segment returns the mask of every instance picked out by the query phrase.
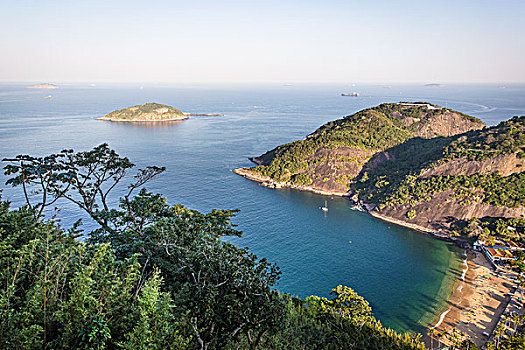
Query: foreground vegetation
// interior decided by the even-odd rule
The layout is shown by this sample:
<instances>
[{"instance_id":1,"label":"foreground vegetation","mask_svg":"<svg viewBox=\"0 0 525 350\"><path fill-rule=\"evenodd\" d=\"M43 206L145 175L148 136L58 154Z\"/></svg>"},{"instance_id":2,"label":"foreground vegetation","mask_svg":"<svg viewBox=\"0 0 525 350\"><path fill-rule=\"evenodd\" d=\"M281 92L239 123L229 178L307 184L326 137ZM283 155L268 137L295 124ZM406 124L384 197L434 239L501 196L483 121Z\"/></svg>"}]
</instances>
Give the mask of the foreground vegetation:
<instances>
[{"instance_id":1,"label":"foreground vegetation","mask_svg":"<svg viewBox=\"0 0 525 350\"><path fill-rule=\"evenodd\" d=\"M383 327L373 316L369 304L349 287L339 286L332 290L330 298L311 297L303 299L281 294L275 289L281 273L276 265L228 242L223 237L242 235L230 221L236 211L220 210L203 213L177 205L168 205L166 199L143 188L146 183L163 172L165 168L151 167L138 171L115 207L111 195L134 166L127 158L121 157L104 144L88 152L64 151L44 157L22 155L6 161L7 184L20 188L27 202L23 208L11 209L9 203L0 201L0 348L5 349L252 349L424 349L417 336L401 335ZM78 206L78 217L87 214L95 224L95 229L83 232L81 220L66 229L55 220L44 217L54 207L66 201Z\"/></svg>"}]
</instances>

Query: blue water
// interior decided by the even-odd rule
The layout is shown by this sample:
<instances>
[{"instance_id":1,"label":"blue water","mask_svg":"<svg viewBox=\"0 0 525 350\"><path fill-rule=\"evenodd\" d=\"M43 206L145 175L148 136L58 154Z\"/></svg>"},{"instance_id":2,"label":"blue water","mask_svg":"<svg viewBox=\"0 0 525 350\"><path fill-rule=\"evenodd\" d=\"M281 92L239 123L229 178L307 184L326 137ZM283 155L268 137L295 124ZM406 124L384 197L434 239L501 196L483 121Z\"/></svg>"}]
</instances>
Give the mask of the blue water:
<instances>
[{"instance_id":1,"label":"blue water","mask_svg":"<svg viewBox=\"0 0 525 350\"><path fill-rule=\"evenodd\" d=\"M232 173L232 169L251 165L247 158L262 153L280 144L302 138L324 123L383 102L423 100L450 107L476 116L491 125L515 115L525 115L525 85L447 85L437 88L414 85L361 85L355 86L328 84L306 85L180 85L98 84L94 88L87 84L61 84L59 90L31 90L20 84L0 84L0 158L23 153L42 155L66 148L86 150L105 142L140 166L164 165L168 171L147 186L150 190L165 194L169 201L204 211L216 208L241 209L234 221L245 236L232 240L277 263L284 271L278 289L303 297L312 294L326 296L331 289L339 284L349 285L370 301L376 316L386 325L401 331L421 331L443 307L446 295L459 263L459 252L454 247L410 230L376 220L363 213L350 210L349 202L340 198L328 198L299 191L267 189ZM223 113L225 117L194 117L183 122L150 126L104 122L95 119L116 109L152 101L168 104L187 112L200 113ZM4 186L5 177L0 175L3 197L18 205L22 200L19 192ZM65 204L58 215L65 225L77 219L77 210ZM341 97L340 92L360 91L361 97ZM329 213L324 213L318 209L328 199Z\"/></svg>"}]
</instances>

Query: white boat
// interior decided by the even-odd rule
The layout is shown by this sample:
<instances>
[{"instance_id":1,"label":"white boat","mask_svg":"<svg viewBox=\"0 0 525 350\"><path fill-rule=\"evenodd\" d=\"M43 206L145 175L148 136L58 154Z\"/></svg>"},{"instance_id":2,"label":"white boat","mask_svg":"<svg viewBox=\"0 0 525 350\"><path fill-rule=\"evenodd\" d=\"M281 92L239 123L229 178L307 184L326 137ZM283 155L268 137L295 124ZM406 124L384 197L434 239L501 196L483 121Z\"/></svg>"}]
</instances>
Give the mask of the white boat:
<instances>
[{"instance_id":1,"label":"white boat","mask_svg":"<svg viewBox=\"0 0 525 350\"><path fill-rule=\"evenodd\" d=\"M327 202L328 201L325 201L325 205L322 207L320 207L320 209L326 212L328 211Z\"/></svg>"},{"instance_id":2,"label":"white boat","mask_svg":"<svg viewBox=\"0 0 525 350\"><path fill-rule=\"evenodd\" d=\"M363 208L361 206L355 205L349 208L352 210L354 210L364 212Z\"/></svg>"}]
</instances>

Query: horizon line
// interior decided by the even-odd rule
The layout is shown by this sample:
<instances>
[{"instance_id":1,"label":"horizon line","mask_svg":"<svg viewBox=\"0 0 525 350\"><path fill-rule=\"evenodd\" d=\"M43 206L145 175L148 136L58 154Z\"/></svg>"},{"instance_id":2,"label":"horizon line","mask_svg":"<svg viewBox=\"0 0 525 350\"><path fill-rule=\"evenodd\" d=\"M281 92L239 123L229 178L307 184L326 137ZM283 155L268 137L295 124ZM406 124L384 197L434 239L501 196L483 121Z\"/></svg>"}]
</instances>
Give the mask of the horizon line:
<instances>
[{"instance_id":1,"label":"horizon line","mask_svg":"<svg viewBox=\"0 0 525 350\"><path fill-rule=\"evenodd\" d=\"M271 81L258 80L250 81L209 81L195 80L173 81L125 81L85 80L64 80L60 81L44 80L0 80L0 84L26 84L30 83L41 84L123 84L293 84L372 84L377 85L400 84L412 84L435 85L460 84L525 84L525 81L327 81L290 81L286 80L278 81L279 80Z\"/></svg>"}]
</instances>

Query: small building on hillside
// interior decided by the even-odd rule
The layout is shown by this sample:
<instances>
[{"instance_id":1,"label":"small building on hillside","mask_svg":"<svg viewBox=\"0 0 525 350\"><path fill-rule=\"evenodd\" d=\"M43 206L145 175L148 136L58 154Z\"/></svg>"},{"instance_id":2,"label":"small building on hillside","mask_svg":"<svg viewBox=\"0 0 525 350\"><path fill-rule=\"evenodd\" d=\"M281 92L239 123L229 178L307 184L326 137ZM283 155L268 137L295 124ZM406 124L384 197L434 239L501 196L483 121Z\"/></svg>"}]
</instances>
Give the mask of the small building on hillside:
<instances>
[{"instance_id":1,"label":"small building on hillside","mask_svg":"<svg viewBox=\"0 0 525 350\"><path fill-rule=\"evenodd\" d=\"M496 265L500 265L505 264L509 260L514 260L515 258L510 248L501 246L486 246L482 245L482 250L485 255L492 263Z\"/></svg>"}]
</instances>

